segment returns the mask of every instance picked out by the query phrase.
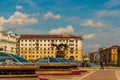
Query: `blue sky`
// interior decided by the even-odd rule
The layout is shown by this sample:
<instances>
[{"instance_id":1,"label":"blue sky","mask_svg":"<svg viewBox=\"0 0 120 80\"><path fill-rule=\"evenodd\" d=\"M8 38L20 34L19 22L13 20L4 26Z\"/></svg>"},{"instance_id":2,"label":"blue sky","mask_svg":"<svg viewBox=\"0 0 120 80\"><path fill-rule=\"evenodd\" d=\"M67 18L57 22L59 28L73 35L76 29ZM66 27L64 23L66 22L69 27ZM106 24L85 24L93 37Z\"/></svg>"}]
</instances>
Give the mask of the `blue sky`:
<instances>
[{"instance_id":1,"label":"blue sky","mask_svg":"<svg viewBox=\"0 0 120 80\"><path fill-rule=\"evenodd\" d=\"M59 34L66 33L78 35L83 35L84 38L83 43L83 51L84 53L90 51L96 51L98 48L103 47L114 45L120 45L120 14L120 0L0 0L0 30L3 31L13 31L14 33L21 34Z\"/></svg>"}]
</instances>

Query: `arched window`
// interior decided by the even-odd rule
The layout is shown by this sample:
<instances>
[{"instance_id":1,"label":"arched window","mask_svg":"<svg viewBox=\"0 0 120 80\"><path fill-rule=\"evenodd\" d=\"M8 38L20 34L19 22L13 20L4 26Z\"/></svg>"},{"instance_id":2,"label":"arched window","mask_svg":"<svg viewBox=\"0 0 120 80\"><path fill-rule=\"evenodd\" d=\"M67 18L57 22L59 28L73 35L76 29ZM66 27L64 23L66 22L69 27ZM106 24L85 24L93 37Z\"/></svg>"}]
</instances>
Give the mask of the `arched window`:
<instances>
[{"instance_id":1,"label":"arched window","mask_svg":"<svg viewBox=\"0 0 120 80\"><path fill-rule=\"evenodd\" d=\"M70 60L74 60L74 56L70 56L69 58Z\"/></svg>"}]
</instances>

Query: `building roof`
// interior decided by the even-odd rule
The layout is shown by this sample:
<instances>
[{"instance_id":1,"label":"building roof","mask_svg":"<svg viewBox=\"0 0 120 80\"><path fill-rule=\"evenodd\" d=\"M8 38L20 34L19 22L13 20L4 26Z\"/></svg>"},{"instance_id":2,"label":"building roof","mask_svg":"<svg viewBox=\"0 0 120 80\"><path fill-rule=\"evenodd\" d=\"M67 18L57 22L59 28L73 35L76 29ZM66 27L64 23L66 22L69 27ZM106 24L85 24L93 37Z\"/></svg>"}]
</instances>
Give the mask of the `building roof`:
<instances>
[{"instance_id":1,"label":"building roof","mask_svg":"<svg viewBox=\"0 0 120 80\"><path fill-rule=\"evenodd\" d=\"M100 51L104 50L117 48L117 49L120 48L120 46L118 45L114 45L110 46L101 48L99 48Z\"/></svg>"},{"instance_id":2,"label":"building roof","mask_svg":"<svg viewBox=\"0 0 120 80\"><path fill-rule=\"evenodd\" d=\"M21 34L20 39L22 39L35 38L78 38L82 39L82 37L81 36L77 36L68 34L56 35L37 35L31 34L33 35L22 35Z\"/></svg>"},{"instance_id":3,"label":"building roof","mask_svg":"<svg viewBox=\"0 0 120 80\"><path fill-rule=\"evenodd\" d=\"M36 63L68 63L70 61L64 58L56 58L50 57L46 57L44 58L40 58L35 60Z\"/></svg>"},{"instance_id":4,"label":"building roof","mask_svg":"<svg viewBox=\"0 0 120 80\"><path fill-rule=\"evenodd\" d=\"M54 64L59 63L61 64L64 63L62 64L67 63L72 64L76 64L80 66L82 65L83 61L74 60L70 60L65 58L56 58L50 57L46 57L44 58L39 58L35 60L35 63L40 63L38 64L45 63L53 64L56 63ZM100 66L92 63L89 64L92 66Z\"/></svg>"},{"instance_id":5,"label":"building roof","mask_svg":"<svg viewBox=\"0 0 120 80\"><path fill-rule=\"evenodd\" d=\"M23 63L21 64L27 63L31 63L25 59L13 54L8 53L0 52L0 64L3 63L5 63L7 59L10 59L14 62L19 64Z\"/></svg>"}]
</instances>

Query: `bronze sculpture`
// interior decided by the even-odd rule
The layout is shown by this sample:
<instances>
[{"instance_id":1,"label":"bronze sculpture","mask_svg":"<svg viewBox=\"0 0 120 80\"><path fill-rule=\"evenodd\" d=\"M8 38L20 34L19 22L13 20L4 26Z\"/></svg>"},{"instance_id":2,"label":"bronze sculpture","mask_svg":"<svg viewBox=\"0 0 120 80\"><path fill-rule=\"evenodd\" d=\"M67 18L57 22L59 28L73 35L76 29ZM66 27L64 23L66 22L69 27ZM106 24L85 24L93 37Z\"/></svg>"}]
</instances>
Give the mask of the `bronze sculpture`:
<instances>
[{"instance_id":1,"label":"bronze sculpture","mask_svg":"<svg viewBox=\"0 0 120 80\"><path fill-rule=\"evenodd\" d=\"M65 54L66 56L65 51L66 50L68 49L68 45L66 44L60 43L62 44L57 44L51 43L51 46L54 47L55 46L57 51L56 52L56 58L65 58Z\"/></svg>"}]
</instances>

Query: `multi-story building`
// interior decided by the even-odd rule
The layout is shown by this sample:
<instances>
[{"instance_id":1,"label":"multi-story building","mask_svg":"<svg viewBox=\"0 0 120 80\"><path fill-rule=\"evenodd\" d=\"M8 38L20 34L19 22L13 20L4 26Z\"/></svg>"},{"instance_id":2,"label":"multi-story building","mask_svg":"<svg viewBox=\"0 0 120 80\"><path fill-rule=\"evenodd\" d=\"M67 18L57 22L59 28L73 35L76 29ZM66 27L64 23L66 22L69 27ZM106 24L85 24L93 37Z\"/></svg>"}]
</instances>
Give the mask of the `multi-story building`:
<instances>
[{"instance_id":1,"label":"multi-story building","mask_svg":"<svg viewBox=\"0 0 120 80\"><path fill-rule=\"evenodd\" d=\"M99 50L100 56L101 61L102 60L107 64L113 63L120 64L120 46L114 45L116 46L112 46L104 48L100 48Z\"/></svg>"},{"instance_id":2,"label":"multi-story building","mask_svg":"<svg viewBox=\"0 0 120 80\"><path fill-rule=\"evenodd\" d=\"M16 48L17 38L18 36L10 31L8 32L6 32L0 31L0 48L2 48L2 51L5 52L9 53L16 54Z\"/></svg>"},{"instance_id":3,"label":"multi-story building","mask_svg":"<svg viewBox=\"0 0 120 80\"><path fill-rule=\"evenodd\" d=\"M89 54L90 62L93 63L98 63L99 59L99 54L96 50L96 52L90 52Z\"/></svg>"},{"instance_id":4,"label":"multi-story building","mask_svg":"<svg viewBox=\"0 0 120 80\"><path fill-rule=\"evenodd\" d=\"M62 44L60 43L66 44L68 45L68 49L65 52L66 56L65 54L65 58L77 60L82 60L82 42L83 38L80 36L71 35L67 34L64 34L60 35L21 35L18 41L18 48L19 56L20 56L28 60L34 60L38 58L47 57L55 57L56 53L56 49L57 51L56 47L51 46L51 43L58 44Z\"/></svg>"}]
</instances>

